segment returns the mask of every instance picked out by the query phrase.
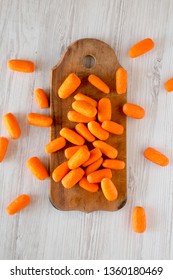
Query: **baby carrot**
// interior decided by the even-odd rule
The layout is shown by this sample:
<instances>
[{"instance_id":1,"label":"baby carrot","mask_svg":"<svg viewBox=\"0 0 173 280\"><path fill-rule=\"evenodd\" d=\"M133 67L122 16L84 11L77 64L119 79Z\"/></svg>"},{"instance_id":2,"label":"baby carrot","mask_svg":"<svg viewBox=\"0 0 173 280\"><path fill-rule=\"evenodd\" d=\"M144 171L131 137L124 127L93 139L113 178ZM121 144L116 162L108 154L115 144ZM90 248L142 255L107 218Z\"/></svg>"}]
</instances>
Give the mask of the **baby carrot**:
<instances>
[{"instance_id":1,"label":"baby carrot","mask_svg":"<svg viewBox=\"0 0 173 280\"><path fill-rule=\"evenodd\" d=\"M79 167L70 171L63 177L62 181L61 181L63 186L68 189L74 187L82 178L84 174L84 172L82 168Z\"/></svg>"},{"instance_id":2,"label":"baby carrot","mask_svg":"<svg viewBox=\"0 0 173 280\"><path fill-rule=\"evenodd\" d=\"M41 114L33 113L29 113L27 117L28 121L29 124L32 125L42 127L50 127L52 124L53 120L52 118Z\"/></svg>"},{"instance_id":3,"label":"baby carrot","mask_svg":"<svg viewBox=\"0 0 173 280\"><path fill-rule=\"evenodd\" d=\"M97 111L96 107L95 107L89 103L83 100L77 100L72 103L72 108L77 112L87 117L92 118L96 116Z\"/></svg>"},{"instance_id":4,"label":"baby carrot","mask_svg":"<svg viewBox=\"0 0 173 280\"><path fill-rule=\"evenodd\" d=\"M68 162L68 166L70 169L74 169L79 167L80 166L89 159L90 155L90 153L85 147L81 147L69 160Z\"/></svg>"},{"instance_id":5,"label":"baby carrot","mask_svg":"<svg viewBox=\"0 0 173 280\"><path fill-rule=\"evenodd\" d=\"M45 167L38 157L33 157L29 159L28 159L26 163L27 165L27 166L31 172L36 178L40 180L44 180L48 177L49 177L47 169Z\"/></svg>"},{"instance_id":6,"label":"baby carrot","mask_svg":"<svg viewBox=\"0 0 173 280\"><path fill-rule=\"evenodd\" d=\"M116 170L120 170L125 168L125 162L120 160L109 159L105 159L102 164L103 167Z\"/></svg>"},{"instance_id":7,"label":"baby carrot","mask_svg":"<svg viewBox=\"0 0 173 280\"><path fill-rule=\"evenodd\" d=\"M60 130L60 135L70 142L76 145L83 145L85 141L85 139L77 133L72 130L68 128L65 127Z\"/></svg>"},{"instance_id":8,"label":"baby carrot","mask_svg":"<svg viewBox=\"0 0 173 280\"><path fill-rule=\"evenodd\" d=\"M40 109L41 107L41 109L48 108L49 106L49 104L48 99L46 93L43 89L39 88L37 88L34 92L34 96L37 103Z\"/></svg>"},{"instance_id":9,"label":"baby carrot","mask_svg":"<svg viewBox=\"0 0 173 280\"><path fill-rule=\"evenodd\" d=\"M98 76L91 74L90 76L89 74L88 80L91 84L104 93L108 94L110 91L110 89L107 84L102 81Z\"/></svg>"},{"instance_id":10,"label":"baby carrot","mask_svg":"<svg viewBox=\"0 0 173 280\"><path fill-rule=\"evenodd\" d=\"M99 188L99 185L96 183L89 183L86 177L83 177L79 182L79 186L84 189L90 192L97 192Z\"/></svg>"},{"instance_id":11,"label":"baby carrot","mask_svg":"<svg viewBox=\"0 0 173 280\"><path fill-rule=\"evenodd\" d=\"M149 160L156 164L160 165L161 166L167 166L169 163L169 159L164 155L158 151L153 148L149 147L144 151L144 157Z\"/></svg>"},{"instance_id":12,"label":"baby carrot","mask_svg":"<svg viewBox=\"0 0 173 280\"><path fill-rule=\"evenodd\" d=\"M75 100L83 100L91 104L92 106L97 107L97 101L92 98L89 97L81 93L77 93L74 97Z\"/></svg>"},{"instance_id":13,"label":"baby carrot","mask_svg":"<svg viewBox=\"0 0 173 280\"><path fill-rule=\"evenodd\" d=\"M66 145L66 141L65 138L61 137L59 137L55 139L48 143L45 147L45 152L50 153L56 152L57 151L61 149Z\"/></svg>"},{"instance_id":14,"label":"baby carrot","mask_svg":"<svg viewBox=\"0 0 173 280\"><path fill-rule=\"evenodd\" d=\"M113 159L117 157L118 153L117 149L116 149L110 145L104 142L104 141L97 140L93 142L93 146L100 149L103 154L105 155L109 158Z\"/></svg>"},{"instance_id":15,"label":"baby carrot","mask_svg":"<svg viewBox=\"0 0 173 280\"><path fill-rule=\"evenodd\" d=\"M170 79L164 83L164 86L167 92L169 92L173 91L173 78Z\"/></svg>"},{"instance_id":16,"label":"baby carrot","mask_svg":"<svg viewBox=\"0 0 173 280\"><path fill-rule=\"evenodd\" d=\"M88 160L83 164L83 167L85 167L93 163L97 160L102 156L102 154L100 150L101 149L95 148L90 151L90 156Z\"/></svg>"},{"instance_id":17,"label":"baby carrot","mask_svg":"<svg viewBox=\"0 0 173 280\"><path fill-rule=\"evenodd\" d=\"M80 123L76 125L75 128L78 133L85 138L88 142L92 142L95 141L95 137L93 135L83 123Z\"/></svg>"},{"instance_id":18,"label":"baby carrot","mask_svg":"<svg viewBox=\"0 0 173 280\"><path fill-rule=\"evenodd\" d=\"M108 201L114 201L116 200L118 196L118 192L116 187L110 178L103 178L101 181L101 188L103 193L105 197Z\"/></svg>"},{"instance_id":19,"label":"baby carrot","mask_svg":"<svg viewBox=\"0 0 173 280\"><path fill-rule=\"evenodd\" d=\"M109 178L111 179L112 177L112 173L110 169L108 169L104 168L106 169L101 169L93 172L91 173L87 176L87 180L91 183L99 183L101 182L103 178Z\"/></svg>"},{"instance_id":20,"label":"baby carrot","mask_svg":"<svg viewBox=\"0 0 173 280\"><path fill-rule=\"evenodd\" d=\"M88 128L91 133L96 137L101 140L104 140L108 139L109 135L109 132L108 132L102 128L100 124L99 123L95 121L92 121L88 123Z\"/></svg>"},{"instance_id":21,"label":"baby carrot","mask_svg":"<svg viewBox=\"0 0 173 280\"><path fill-rule=\"evenodd\" d=\"M148 38L144 39L132 46L129 51L129 55L131 58L135 58L146 53L152 49L153 47L154 49L154 43L152 39Z\"/></svg>"},{"instance_id":22,"label":"baby carrot","mask_svg":"<svg viewBox=\"0 0 173 280\"><path fill-rule=\"evenodd\" d=\"M20 72L30 73L34 72L35 68L35 66L33 62L26 60L22 60L17 59L13 60L8 60L7 65L7 67L11 70L12 70Z\"/></svg>"},{"instance_id":23,"label":"baby carrot","mask_svg":"<svg viewBox=\"0 0 173 280\"><path fill-rule=\"evenodd\" d=\"M0 162L2 162L4 158L8 147L9 141L6 137L0 137Z\"/></svg>"},{"instance_id":24,"label":"baby carrot","mask_svg":"<svg viewBox=\"0 0 173 280\"><path fill-rule=\"evenodd\" d=\"M52 174L52 177L55 182L60 182L62 179L69 171L70 170L68 166L68 162L66 161L60 164L60 165L55 168Z\"/></svg>"},{"instance_id":25,"label":"baby carrot","mask_svg":"<svg viewBox=\"0 0 173 280\"><path fill-rule=\"evenodd\" d=\"M123 110L124 114L128 116L129 117L135 118L136 119L140 119L144 118L145 114L145 110L141 107L135 104L127 103L126 102L123 106Z\"/></svg>"},{"instance_id":26,"label":"baby carrot","mask_svg":"<svg viewBox=\"0 0 173 280\"><path fill-rule=\"evenodd\" d=\"M135 208L134 206L132 217L132 226L133 230L137 233L143 233L146 229L146 218L145 209L143 207L137 206Z\"/></svg>"},{"instance_id":27,"label":"baby carrot","mask_svg":"<svg viewBox=\"0 0 173 280\"><path fill-rule=\"evenodd\" d=\"M126 93L127 87L127 72L124 68L120 67L116 72L116 90L117 94L122 94Z\"/></svg>"},{"instance_id":28,"label":"baby carrot","mask_svg":"<svg viewBox=\"0 0 173 280\"><path fill-rule=\"evenodd\" d=\"M123 126L115 122L111 121L104 121L101 126L102 126L102 128L109 132L114 134L119 135L123 134L124 128Z\"/></svg>"},{"instance_id":29,"label":"baby carrot","mask_svg":"<svg viewBox=\"0 0 173 280\"><path fill-rule=\"evenodd\" d=\"M80 79L76 74L72 73L70 74L69 74L62 84L58 90L58 94L60 98L64 99L68 97L78 88L81 83L81 80Z\"/></svg>"},{"instance_id":30,"label":"baby carrot","mask_svg":"<svg viewBox=\"0 0 173 280\"><path fill-rule=\"evenodd\" d=\"M4 124L8 132L12 139L18 139L20 137L21 133L20 127L16 118L12 113L8 113L3 116L3 118Z\"/></svg>"},{"instance_id":31,"label":"baby carrot","mask_svg":"<svg viewBox=\"0 0 173 280\"><path fill-rule=\"evenodd\" d=\"M31 199L29 198L31 197L26 194L23 194L19 196L6 207L6 210L9 215L13 215L25 208L28 204L29 205Z\"/></svg>"},{"instance_id":32,"label":"baby carrot","mask_svg":"<svg viewBox=\"0 0 173 280\"><path fill-rule=\"evenodd\" d=\"M79 146L74 146L67 148L64 150L64 154L67 159L71 158L81 147L85 147L88 151L88 147L85 145L77 145Z\"/></svg>"},{"instance_id":33,"label":"baby carrot","mask_svg":"<svg viewBox=\"0 0 173 280\"><path fill-rule=\"evenodd\" d=\"M83 115L73 110L70 110L67 115L67 118L72 122L74 122L87 123L91 121L96 120L96 117L90 118Z\"/></svg>"},{"instance_id":34,"label":"baby carrot","mask_svg":"<svg viewBox=\"0 0 173 280\"><path fill-rule=\"evenodd\" d=\"M103 161L103 158L102 157L100 158L88 166L85 170L85 174L86 176L95 171L98 170L101 165Z\"/></svg>"},{"instance_id":35,"label":"baby carrot","mask_svg":"<svg viewBox=\"0 0 173 280\"><path fill-rule=\"evenodd\" d=\"M112 110L111 105L111 101L107 98L101 98L98 103L98 120L101 122L108 120L110 121L111 119Z\"/></svg>"}]
</instances>

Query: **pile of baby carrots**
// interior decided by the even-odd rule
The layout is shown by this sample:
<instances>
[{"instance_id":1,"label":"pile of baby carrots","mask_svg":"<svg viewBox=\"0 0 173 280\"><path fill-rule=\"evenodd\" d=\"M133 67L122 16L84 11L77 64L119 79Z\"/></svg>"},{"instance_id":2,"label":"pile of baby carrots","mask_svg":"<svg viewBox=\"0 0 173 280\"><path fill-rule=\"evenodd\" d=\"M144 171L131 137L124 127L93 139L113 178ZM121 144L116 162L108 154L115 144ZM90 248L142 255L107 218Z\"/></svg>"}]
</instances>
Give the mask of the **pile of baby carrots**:
<instances>
[{"instance_id":1,"label":"pile of baby carrots","mask_svg":"<svg viewBox=\"0 0 173 280\"><path fill-rule=\"evenodd\" d=\"M108 201L115 201L118 197L118 192L116 187L112 180L112 170L121 170L125 168L125 162L117 158L118 152L116 148L105 142L109 137L110 134L119 135L123 134L124 128L122 125L111 120L112 108L110 100L107 96L110 92L109 86L96 75L92 74L88 78L88 82L105 94L105 97L101 98L98 102L84 94L79 92L74 95L74 101L72 104L72 109L68 112L67 117L70 122L76 122L75 130L65 127L60 130L59 137L48 143L45 147L45 152L49 154L64 149L64 155L67 160L55 168L51 175L55 182L61 182L64 187L68 189L72 188L78 183L81 188L91 192L97 192L100 184L103 194ZM75 73L71 73L65 80L59 88L58 93L59 97L63 99L67 98L75 92L81 84L81 80ZM11 139L16 140L21 136L21 131L19 123L15 115L11 112L3 115L3 121ZM35 156L28 159L26 163L28 168L35 177L40 180L44 180L49 177L48 171L38 157ZM146 218L145 209L140 206L136 206L133 211L132 218L132 225L134 232L141 233L146 230ZM143 55L154 48L154 43L152 39L147 38L133 45L129 51L129 57L134 58ZM145 158L161 166L165 166L169 164L169 158L152 147L147 147L143 153ZM20 72L31 73L35 71L35 66L33 62L25 60L15 60L8 60L7 66L11 70ZM6 211L11 215L15 214L27 206L30 202L30 197L26 194L22 194L13 201L7 206ZM125 94L127 89L127 73L125 69L121 67L115 72L115 90L117 94ZM30 112L27 117L28 124L41 127L50 127L53 121L51 117L36 113ZM122 108L122 112L127 116L137 119L142 119L145 115L145 109L136 104L129 103L125 103ZM34 91L34 97L40 109L49 108L49 102L46 93L43 89L39 88ZM4 160L10 140L6 137L1 136L0 139L0 163ZM165 91L169 92L173 91L173 77L164 83ZM87 143L92 143L93 149L89 150ZM66 142L70 142L73 146L66 148Z\"/></svg>"}]
</instances>

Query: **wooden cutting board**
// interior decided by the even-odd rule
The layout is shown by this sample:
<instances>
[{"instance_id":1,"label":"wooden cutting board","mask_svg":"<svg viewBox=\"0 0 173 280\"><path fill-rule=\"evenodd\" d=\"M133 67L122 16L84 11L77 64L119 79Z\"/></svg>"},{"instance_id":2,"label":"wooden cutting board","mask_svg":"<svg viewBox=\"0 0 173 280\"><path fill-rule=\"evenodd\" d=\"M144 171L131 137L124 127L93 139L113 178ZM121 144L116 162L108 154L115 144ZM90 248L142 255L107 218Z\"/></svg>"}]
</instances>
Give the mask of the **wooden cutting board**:
<instances>
[{"instance_id":1,"label":"wooden cutting board","mask_svg":"<svg viewBox=\"0 0 173 280\"><path fill-rule=\"evenodd\" d=\"M111 134L109 138L106 142L115 147L118 151L118 159L124 160L126 163L126 118L122 111L123 104L126 103L126 94L118 95L115 91L115 72L120 66L114 51L109 45L102 41L95 39L82 39L73 43L67 48L58 64L51 70L51 84L50 99L51 115L53 119L53 124L51 128L51 140L52 140L60 136L59 131L64 127L74 128L76 124L71 122L67 119L67 112L72 109L71 105L74 100L74 96L78 91L98 101L101 97L106 97L111 100L112 108L112 120L123 125L124 127L124 135L118 136ZM51 177L50 192L50 201L58 210L76 210L86 212L90 212L98 210L113 211L120 209L125 205L127 196L126 179L126 168L123 170L112 171L113 175L112 179L117 188L119 194L118 199L114 202L107 201L103 195L101 189L96 193L91 193L83 189L77 185L70 189L65 189L61 183L55 183ZM72 72L76 73L81 79L81 86L68 98L63 100L58 97L58 89L67 76ZM107 83L111 90L109 94L102 93L90 84L87 79L90 74L98 75L101 79ZM63 149L50 155L50 174L61 163L67 159L64 156L64 151ZM69 142L68 146L73 146Z\"/></svg>"}]
</instances>

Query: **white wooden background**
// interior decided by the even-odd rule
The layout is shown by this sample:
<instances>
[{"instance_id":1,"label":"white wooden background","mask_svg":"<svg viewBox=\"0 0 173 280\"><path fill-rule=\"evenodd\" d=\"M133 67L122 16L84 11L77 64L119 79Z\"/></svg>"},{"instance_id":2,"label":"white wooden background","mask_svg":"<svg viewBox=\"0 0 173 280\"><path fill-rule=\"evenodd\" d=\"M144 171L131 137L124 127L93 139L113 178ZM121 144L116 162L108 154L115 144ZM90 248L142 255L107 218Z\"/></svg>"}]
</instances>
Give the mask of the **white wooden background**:
<instances>
[{"instance_id":1,"label":"white wooden background","mask_svg":"<svg viewBox=\"0 0 173 280\"><path fill-rule=\"evenodd\" d=\"M3 114L11 111L18 117L22 130L22 137L17 141L11 141L5 161L0 165L0 259L169 259L173 259L173 93L166 93L162 84L173 75L173 0L40 0L0 0L0 135L8 136L2 122ZM28 157L38 155L48 167L48 157L44 152L44 146L49 140L49 129L44 129L28 126L26 117L30 111L41 113L33 98L33 92L36 87L41 87L49 91L50 70L59 60L65 48L72 42L78 39L87 37L98 38L110 44L115 51L122 66L126 68L129 74L128 93L128 101L136 103L144 107L146 111L146 117L142 120L128 119L127 137L128 159L127 163L128 171L128 200L126 206L118 212L97 212L86 214L79 212L60 212L53 208L48 199L48 192L49 180L41 182L34 178L27 169L25 162ZM147 216L147 231L141 235L135 234L131 228L131 215L134 205L141 205L145 207ZM7 60L12 58L29 59L35 61L37 68L35 74L25 74L9 71L6 66ZM146 37L152 37L155 43L155 48L149 53L132 61L127 54L131 45ZM16 216L8 216L5 211L5 207L17 196L22 193L27 193L31 195L32 201L31 205ZM143 151L147 146L152 146L164 153L170 158L170 165L163 168L148 162L143 156ZM44 110L45 114L49 115L49 110Z\"/></svg>"}]
</instances>

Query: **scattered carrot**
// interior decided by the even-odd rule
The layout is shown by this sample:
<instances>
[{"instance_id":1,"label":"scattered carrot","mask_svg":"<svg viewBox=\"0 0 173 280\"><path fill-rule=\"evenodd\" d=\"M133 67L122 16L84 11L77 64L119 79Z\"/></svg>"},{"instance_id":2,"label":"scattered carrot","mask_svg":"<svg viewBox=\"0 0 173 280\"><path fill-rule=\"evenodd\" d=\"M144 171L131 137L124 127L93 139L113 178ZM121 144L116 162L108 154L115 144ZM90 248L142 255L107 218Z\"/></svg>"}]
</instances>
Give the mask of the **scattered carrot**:
<instances>
[{"instance_id":1,"label":"scattered carrot","mask_svg":"<svg viewBox=\"0 0 173 280\"><path fill-rule=\"evenodd\" d=\"M91 104L92 106L97 107L97 101L92 98L89 97L81 93L77 93L74 97L75 100L83 100Z\"/></svg>"},{"instance_id":2,"label":"scattered carrot","mask_svg":"<svg viewBox=\"0 0 173 280\"><path fill-rule=\"evenodd\" d=\"M68 189L74 187L82 178L84 174L84 172L82 168L79 167L70 171L63 177L62 181L61 181L63 186Z\"/></svg>"},{"instance_id":3,"label":"scattered carrot","mask_svg":"<svg viewBox=\"0 0 173 280\"><path fill-rule=\"evenodd\" d=\"M111 179L112 177L112 173L110 169L109 169L103 168L105 169L102 169L95 171L91 173L87 176L87 180L91 183L99 183L101 182L103 178L109 178Z\"/></svg>"},{"instance_id":4,"label":"scattered carrot","mask_svg":"<svg viewBox=\"0 0 173 280\"><path fill-rule=\"evenodd\" d=\"M88 147L85 145L77 145L79 146L74 146L67 148L64 150L64 154L67 159L70 159L81 147L85 147L88 151Z\"/></svg>"},{"instance_id":5,"label":"scattered carrot","mask_svg":"<svg viewBox=\"0 0 173 280\"><path fill-rule=\"evenodd\" d=\"M137 233L141 233L145 232L146 228L146 218L145 209L143 207L137 206L135 208L134 206L132 217L132 226L133 230Z\"/></svg>"},{"instance_id":6,"label":"scattered carrot","mask_svg":"<svg viewBox=\"0 0 173 280\"><path fill-rule=\"evenodd\" d=\"M83 164L83 167L85 167L93 163L97 160L102 156L102 154L100 150L101 149L95 148L90 151L90 156L88 160Z\"/></svg>"},{"instance_id":7,"label":"scattered carrot","mask_svg":"<svg viewBox=\"0 0 173 280\"><path fill-rule=\"evenodd\" d=\"M28 204L29 205L31 199L29 198L31 197L26 194L23 194L19 196L6 207L6 210L9 215L13 215L25 208Z\"/></svg>"},{"instance_id":8,"label":"scattered carrot","mask_svg":"<svg viewBox=\"0 0 173 280\"><path fill-rule=\"evenodd\" d=\"M70 170L68 166L68 162L66 161L60 164L60 165L55 168L52 174L52 177L55 182L60 182L62 179L69 171Z\"/></svg>"},{"instance_id":9,"label":"scattered carrot","mask_svg":"<svg viewBox=\"0 0 173 280\"><path fill-rule=\"evenodd\" d=\"M108 139L109 135L109 132L108 132L102 128L100 124L99 123L95 121L92 121L88 123L88 128L91 133L96 137L101 140L104 140Z\"/></svg>"},{"instance_id":10,"label":"scattered carrot","mask_svg":"<svg viewBox=\"0 0 173 280\"><path fill-rule=\"evenodd\" d=\"M85 170L85 174L86 176L95 171L99 169L99 168L103 162L103 158L101 156L100 158L88 166Z\"/></svg>"},{"instance_id":11,"label":"scattered carrot","mask_svg":"<svg viewBox=\"0 0 173 280\"><path fill-rule=\"evenodd\" d=\"M70 142L76 145L83 145L85 141L85 139L77 133L72 130L68 128L65 127L60 130L60 135Z\"/></svg>"},{"instance_id":12,"label":"scattered carrot","mask_svg":"<svg viewBox=\"0 0 173 280\"><path fill-rule=\"evenodd\" d=\"M77 112L87 117L92 118L96 116L97 111L96 107L95 107L89 103L83 100L77 100L72 103L72 108Z\"/></svg>"},{"instance_id":13,"label":"scattered carrot","mask_svg":"<svg viewBox=\"0 0 173 280\"><path fill-rule=\"evenodd\" d=\"M61 137L59 137L55 139L48 143L45 147L45 152L50 153L56 152L57 151L61 149L66 145L66 141L65 138Z\"/></svg>"},{"instance_id":14,"label":"scattered carrot","mask_svg":"<svg viewBox=\"0 0 173 280\"><path fill-rule=\"evenodd\" d=\"M67 117L71 122L75 122L79 123L77 122L83 123L87 123L91 121L96 120L96 117L90 118L83 115L73 110L70 110L67 115Z\"/></svg>"},{"instance_id":15,"label":"scattered carrot","mask_svg":"<svg viewBox=\"0 0 173 280\"><path fill-rule=\"evenodd\" d=\"M7 148L8 148L9 140L5 137L0 137L0 162L2 162L6 154Z\"/></svg>"},{"instance_id":16,"label":"scattered carrot","mask_svg":"<svg viewBox=\"0 0 173 280\"><path fill-rule=\"evenodd\" d=\"M116 90L117 94L125 94L127 89L127 72L124 68L120 67L116 72Z\"/></svg>"},{"instance_id":17,"label":"scattered carrot","mask_svg":"<svg viewBox=\"0 0 173 280\"><path fill-rule=\"evenodd\" d=\"M89 183L86 177L83 177L79 182L79 186L84 189L90 192L97 192L99 188L99 185L96 183Z\"/></svg>"},{"instance_id":18,"label":"scattered carrot","mask_svg":"<svg viewBox=\"0 0 173 280\"><path fill-rule=\"evenodd\" d=\"M39 88L37 88L34 92L34 96L39 107L40 108L42 109L50 107L49 106L49 104L48 99L46 93L43 89Z\"/></svg>"},{"instance_id":19,"label":"scattered carrot","mask_svg":"<svg viewBox=\"0 0 173 280\"><path fill-rule=\"evenodd\" d=\"M29 159L28 159L26 163L27 165L27 166L31 172L36 178L40 180L44 180L48 177L49 177L47 169L45 167L38 157L33 157Z\"/></svg>"},{"instance_id":20,"label":"scattered carrot","mask_svg":"<svg viewBox=\"0 0 173 280\"><path fill-rule=\"evenodd\" d=\"M145 110L142 107L135 104L127 103L126 102L123 106L123 110L124 114L128 116L129 117L131 117L136 119L140 119L144 118L145 114Z\"/></svg>"},{"instance_id":21,"label":"scattered carrot","mask_svg":"<svg viewBox=\"0 0 173 280\"><path fill-rule=\"evenodd\" d=\"M164 155L158 151L153 148L149 147L144 151L144 157L149 160L156 164L160 165L161 166L167 166L169 163L169 159Z\"/></svg>"},{"instance_id":22,"label":"scattered carrot","mask_svg":"<svg viewBox=\"0 0 173 280\"><path fill-rule=\"evenodd\" d=\"M170 79L164 83L164 86L167 92L169 92L173 91L173 78Z\"/></svg>"},{"instance_id":23,"label":"scattered carrot","mask_svg":"<svg viewBox=\"0 0 173 280\"><path fill-rule=\"evenodd\" d=\"M101 98L98 103L98 120L101 122L109 120L111 120L111 116L112 112L111 103L110 99L106 98Z\"/></svg>"},{"instance_id":24,"label":"scattered carrot","mask_svg":"<svg viewBox=\"0 0 173 280\"><path fill-rule=\"evenodd\" d=\"M67 78L64 81L58 90L58 94L60 98L64 99L68 97L78 88L81 83L81 80L80 79L76 74L72 73L70 74L69 74Z\"/></svg>"},{"instance_id":25,"label":"scattered carrot","mask_svg":"<svg viewBox=\"0 0 173 280\"><path fill-rule=\"evenodd\" d=\"M148 52L149 51L154 48L154 43L152 39L148 38L147 38L145 39L144 39L132 46L129 51L129 55L131 58L135 58Z\"/></svg>"},{"instance_id":26,"label":"scattered carrot","mask_svg":"<svg viewBox=\"0 0 173 280\"><path fill-rule=\"evenodd\" d=\"M90 153L85 147L81 147L69 160L68 162L68 166L70 169L74 169L79 167L80 166L89 159L90 155Z\"/></svg>"},{"instance_id":27,"label":"scattered carrot","mask_svg":"<svg viewBox=\"0 0 173 280\"><path fill-rule=\"evenodd\" d=\"M102 128L111 133L118 135L122 135L124 131L124 127L121 125L115 122L111 121L104 121L101 126L102 126Z\"/></svg>"},{"instance_id":28,"label":"scattered carrot","mask_svg":"<svg viewBox=\"0 0 173 280\"><path fill-rule=\"evenodd\" d=\"M103 178L101 181L101 188L103 193L105 197L108 201L114 201L116 200L118 196L118 192L116 187L110 178Z\"/></svg>"},{"instance_id":29,"label":"scattered carrot","mask_svg":"<svg viewBox=\"0 0 173 280\"><path fill-rule=\"evenodd\" d=\"M103 167L115 170L120 170L125 168L125 162L121 160L107 159L105 159L102 164Z\"/></svg>"},{"instance_id":30,"label":"scattered carrot","mask_svg":"<svg viewBox=\"0 0 173 280\"><path fill-rule=\"evenodd\" d=\"M52 124L53 120L52 118L41 114L33 113L29 113L27 117L28 121L29 124L32 125L42 127L50 127Z\"/></svg>"},{"instance_id":31,"label":"scattered carrot","mask_svg":"<svg viewBox=\"0 0 173 280\"><path fill-rule=\"evenodd\" d=\"M97 140L93 142L93 146L100 149L103 154L105 155L109 158L113 159L117 157L118 153L117 149L116 149L110 145L104 142L104 141Z\"/></svg>"},{"instance_id":32,"label":"scattered carrot","mask_svg":"<svg viewBox=\"0 0 173 280\"><path fill-rule=\"evenodd\" d=\"M8 132L12 139L17 139L19 138L21 134L21 130L18 122L15 116L11 113L8 113L3 116L3 118L4 124Z\"/></svg>"},{"instance_id":33,"label":"scattered carrot","mask_svg":"<svg viewBox=\"0 0 173 280\"><path fill-rule=\"evenodd\" d=\"M108 94L110 91L110 89L106 83L101 80L98 76L91 74L90 76L89 74L88 80L91 84L104 93Z\"/></svg>"},{"instance_id":34,"label":"scattered carrot","mask_svg":"<svg viewBox=\"0 0 173 280\"><path fill-rule=\"evenodd\" d=\"M77 132L89 142L91 142L95 141L95 137L93 135L88 129L85 124L81 123L80 123L76 125L75 128Z\"/></svg>"},{"instance_id":35,"label":"scattered carrot","mask_svg":"<svg viewBox=\"0 0 173 280\"><path fill-rule=\"evenodd\" d=\"M35 66L33 62L26 60L22 60L17 59L13 60L8 60L7 65L7 67L11 70L12 70L20 72L30 73L34 72L35 68Z\"/></svg>"}]
</instances>

